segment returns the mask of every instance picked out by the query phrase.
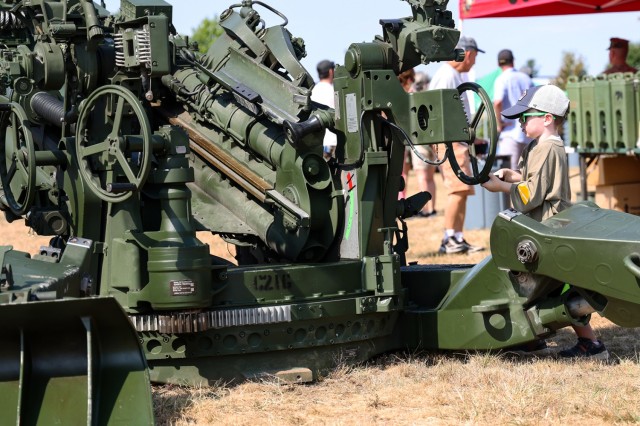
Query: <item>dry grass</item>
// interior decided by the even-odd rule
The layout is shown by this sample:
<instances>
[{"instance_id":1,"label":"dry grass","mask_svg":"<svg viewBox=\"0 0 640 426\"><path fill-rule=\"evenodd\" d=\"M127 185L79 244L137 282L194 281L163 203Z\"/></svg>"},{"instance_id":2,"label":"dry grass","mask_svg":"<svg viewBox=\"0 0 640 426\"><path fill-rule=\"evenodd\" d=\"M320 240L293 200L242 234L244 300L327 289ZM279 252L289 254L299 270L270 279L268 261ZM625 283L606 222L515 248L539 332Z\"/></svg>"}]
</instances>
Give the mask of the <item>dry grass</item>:
<instances>
[{"instance_id":1,"label":"dry grass","mask_svg":"<svg viewBox=\"0 0 640 426\"><path fill-rule=\"evenodd\" d=\"M606 364L592 361L564 362L551 358L524 358L505 353L449 353L389 354L375 359L364 365L339 367L316 383L308 385L285 385L270 381L224 384L198 389L169 386L153 386L156 419L161 424L192 425L295 425L318 424L343 425L368 424L384 425L447 424L573 424L590 425L640 423L640 329L623 329L596 315L592 321L597 333L606 342L613 360ZM409 225L410 248L407 259L421 263L476 263L488 255L486 251L468 255L438 255L437 251L442 237L443 219L441 214L432 218L410 220ZM18 249L32 253L49 239L31 236L21 224L7 225L0 220L2 244L12 244ZM231 250L221 240L203 235L215 254L232 260ZM570 330L562 330L548 342L553 347L565 347L573 344L575 336ZM465 231L465 238L473 244L489 247L488 230ZM443 210L444 192L440 191L438 210ZM410 180L408 189L415 188L415 182Z\"/></svg>"},{"instance_id":2,"label":"dry grass","mask_svg":"<svg viewBox=\"0 0 640 426\"><path fill-rule=\"evenodd\" d=\"M615 349L613 362L607 363L588 361L566 362L550 358L516 358L508 354L464 353L389 354L360 366L342 366L316 383L308 385L283 385L272 381L250 382L237 385L194 390L167 386L154 387L156 412L165 424L187 425L191 424L280 425L333 424L337 425L372 424L414 425L422 424L620 424L640 422L640 367L638 346L639 330L623 330L600 319L596 324L598 333ZM570 332L559 333L558 340L573 340Z\"/></svg>"}]
</instances>

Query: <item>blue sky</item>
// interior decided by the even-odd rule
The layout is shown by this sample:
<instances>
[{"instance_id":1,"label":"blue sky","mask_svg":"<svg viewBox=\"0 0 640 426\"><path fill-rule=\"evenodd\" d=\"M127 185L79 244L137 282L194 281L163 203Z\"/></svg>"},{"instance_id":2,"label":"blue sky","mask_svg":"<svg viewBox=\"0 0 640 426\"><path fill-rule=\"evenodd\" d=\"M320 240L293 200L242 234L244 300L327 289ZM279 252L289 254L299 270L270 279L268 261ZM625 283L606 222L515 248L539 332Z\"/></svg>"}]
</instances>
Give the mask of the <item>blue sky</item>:
<instances>
[{"instance_id":1,"label":"blue sky","mask_svg":"<svg viewBox=\"0 0 640 426\"><path fill-rule=\"evenodd\" d=\"M475 72L478 77L495 70L498 52L506 47L514 52L516 67L523 65L527 59L535 59L542 76L555 76L560 67L563 51L571 51L583 57L590 74L599 74L608 64L608 46L610 37L623 37L635 42L639 41L640 12L556 16L529 18L503 18L459 20L457 0L449 2L448 9L452 11L457 27L464 34L475 38L486 54L478 56ZM289 0L262 0L286 15L289 20L288 29L292 34L305 40L308 56L301 62L316 79L315 65L321 60L327 58L341 64L344 60L344 53L351 42L370 42L376 34L381 34L379 18L398 18L410 15L410 6L403 0L317 0L313 1ZM173 7L174 24L179 32L188 36L204 17L212 18L230 5L241 1L169 0ZM258 6L257 9L269 26L281 23L281 19ZM107 8L114 13L119 7L120 1L107 0ZM433 74L441 64L436 63L425 66L426 73Z\"/></svg>"}]
</instances>

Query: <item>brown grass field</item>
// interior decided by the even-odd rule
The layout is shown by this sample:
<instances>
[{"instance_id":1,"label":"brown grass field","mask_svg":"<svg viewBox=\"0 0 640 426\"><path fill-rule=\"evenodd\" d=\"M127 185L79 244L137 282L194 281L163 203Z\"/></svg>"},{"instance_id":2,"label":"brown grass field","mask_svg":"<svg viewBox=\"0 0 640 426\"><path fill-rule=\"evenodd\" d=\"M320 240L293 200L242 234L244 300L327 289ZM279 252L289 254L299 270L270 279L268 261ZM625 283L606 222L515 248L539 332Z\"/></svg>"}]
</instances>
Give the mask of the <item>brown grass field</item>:
<instances>
[{"instance_id":1,"label":"brown grass field","mask_svg":"<svg viewBox=\"0 0 640 426\"><path fill-rule=\"evenodd\" d=\"M591 319L596 332L609 348L611 360L607 363L586 360L564 361L552 357L519 357L509 353L451 352L396 353L384 355L363 365L339 367L315 383L304 385L279 384L274 380L226 384L196 389L164 385L153 386L154 408L158 424L193 425L353 425L368 424L383 425L470 424L571 425L629 424L640 423L640 329L623 329L596 315ZM486 251L468 255L437 255L443 227L444 190L438 196L438 215L431 218L410 220L409 227L410 248L407 260L422 263L476 263L487 255ZM0 219L1 244L10 244L19 250L34 252L49 239L31 235L20 223L8 224ZM575 334L566 328L547 341L553 350L573 345ZM465 231L465 238L473 244L489 247L488 230ZM215 254L229 258L231 250L220 240L204 236ZM409 190L417 186L410 177Z\"/></svg>"}]
</instances>

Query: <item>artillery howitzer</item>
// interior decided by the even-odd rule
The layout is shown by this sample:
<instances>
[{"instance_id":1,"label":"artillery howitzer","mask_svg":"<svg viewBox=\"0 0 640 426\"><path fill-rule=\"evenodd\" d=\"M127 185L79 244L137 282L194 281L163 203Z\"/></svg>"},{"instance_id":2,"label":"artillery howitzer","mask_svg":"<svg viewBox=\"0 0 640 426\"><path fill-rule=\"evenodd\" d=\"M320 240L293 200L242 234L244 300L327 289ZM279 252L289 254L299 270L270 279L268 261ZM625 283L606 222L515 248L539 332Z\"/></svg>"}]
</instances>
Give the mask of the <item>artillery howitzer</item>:
<instances>
[{"instance_id":1,"label":"artillery howitzer","mask_svg":"<svg viewBox=\"0 0 640 426\"><path fill-rule=\"evenodd\" d=\"M311 102L312 78L298 61L305 55L303 42L286 31L286 18L260 2L245 1L222 12L219 21L225 32L203 56L171 26L171 6L159 0L123 0L119 15L112 16L89 1L2 2L0 76L4 91L0 129L0 173L3 189L2 206L8 219L21 218L40 235L51 235L51 244L33 256L3 247L0 298L3 408L13 422L34 423L45 418L81 417L102 422L151 419L148 381L191 384L274 375L286 380L309 381L338 361L359 362L386 351L401 349L500 349L540 339L567 325L584 322L594 310L623 326L639 325L640 219L583 203L541 224L510 210L501 213L491 231L492 256L475 266L405 265L407 219L428 200L428 193L398 201L404 145L469 143L474 174L458 176L472 185L486 179L495 155L495 116L489 120L490 146L485 165L477 162L472 143L484 109L491 116L490 100L472 83L453 90L404 93L396 74L422 63L456 59L458 34L445 2L409 0L412 17L381 21L383 34L370 43L351 44L334 80L336 110ZM197 239L196 231L211 231L236 246L237 266L210 255L208 246ZM480 110L468 121L460 100L461 92L476 91L482 100ZM322 157L322 136L328 130L338 135L337 157L326 163ZM268 27L256 7L279 14L282 24ZM573 284L571 291L560 294L565 281ZM449 148L446 158L459 170Z\"/></svg>"}]
</instances>

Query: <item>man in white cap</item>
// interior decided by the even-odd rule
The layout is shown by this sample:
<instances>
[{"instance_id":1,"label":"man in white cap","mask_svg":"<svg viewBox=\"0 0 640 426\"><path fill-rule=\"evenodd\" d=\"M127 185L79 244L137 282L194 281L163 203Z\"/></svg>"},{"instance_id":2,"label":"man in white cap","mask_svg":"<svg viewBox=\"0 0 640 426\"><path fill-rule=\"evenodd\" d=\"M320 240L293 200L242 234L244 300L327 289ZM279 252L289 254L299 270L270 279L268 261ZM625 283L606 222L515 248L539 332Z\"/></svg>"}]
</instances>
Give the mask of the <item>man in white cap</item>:
<instances>
[{"instance_id":1,"label":"man in white cap","mask_svg":"<svg viewBox=\"0 0 640 426\"><path fill-rule=\"evenodd\" d=\"M444 237L439 251L441 254L468 253L484 250L484 248L471 245L464 239L463 229L466 213L467 196L475 195L474 187L460 181L447 161L440 166L447 192L447 199L444 211ZM471 70L475 63L478 52L484 53L473 38L461 36L456 47L464 50L465 57L462 62L452 61L446 62L435 72L428 89L455 89L464 82L462 74ZM470 158L467 143L453 143L454 151L457 162L466 175L471 176ZM461 97L467 117L472 117L468 99L466 93Z\"/></svg>"}]
</instances>

